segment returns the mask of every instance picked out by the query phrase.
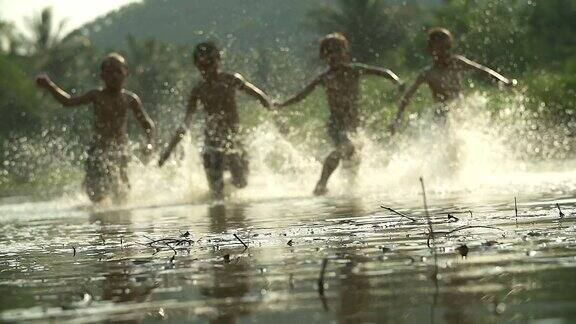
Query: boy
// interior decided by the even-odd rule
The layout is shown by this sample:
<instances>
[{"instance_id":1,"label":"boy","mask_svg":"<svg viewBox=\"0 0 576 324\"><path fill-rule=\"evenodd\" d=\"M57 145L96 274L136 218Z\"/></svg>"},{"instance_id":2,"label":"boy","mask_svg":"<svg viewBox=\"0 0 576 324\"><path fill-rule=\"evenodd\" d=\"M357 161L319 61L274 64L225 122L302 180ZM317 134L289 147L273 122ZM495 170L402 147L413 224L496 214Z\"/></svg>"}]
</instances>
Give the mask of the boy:
<instances>
[{"instance_id":1,"label":"boy","mask_svg":"<svg viewBox=\"0 0 576 324\"><path fill-rule=\"evenodd\" d=\"M314 190L314 195L323 195L327 193L327 182L338 166L341 160L352 161L357 158L356 149L349 137L354 135L360 125L359 108L359 92L360 78L365 75L374 75L388 79L401 88L403 85L399 78L390 70L359 64L350 63L349 43L346 37L339 33L333 33L322 38L320 42L320 58L328 63L329 69L315 79L298 94L277 106L284 107L294 104L304 99L318 86L324 86L330 110L330 117L327 124L328 134L334 143L335 149L325 160L320 178Z\"/></svg>"},{"instance_id":2,"label":"boy","mask_svg":"<svg viewBox=\"0 0 576 324\"><path fill-rule=\"evenodd\" d=\"M453 38L450 32L444 28L433 28L428 33L428 42L427 49L433 60L433 64L422 71L415 82L405 93L399 104L397 115L395 121L390 127L391 134L394 134L401 122L404 111L406 107L417 90L422 83L427 83L432 92L435 101L439 103L439 107L436 111L436 118L441 124L445 123L448 111L448 104L452 101L460 96L462 80L461 79L461 72L468 71L474 71L479 72L488 79L503 83L508 86L515 86L517 81L508 79L488 67L483 66L460 55L452 55L450 51L452 47Z\"/></svg>"},{"instance_id":3,"label":"boy","mask_svg":"<svg viewBox=\"0 0 576 324\"><path fill-rule=\"evenodd\" d=\"M199 82L192 90L189 98L184 127L179 128L159 162L159 167L164 164L189 127L199 102L201 102L206 112L205 142L203 150L203 162L210 190L214 199L222 199L224 186L223 173L226 168L231 172L233 185L239 188L247 187L248 160L239 135L239 116L235 96L237 89L259 100L264 107L270 108L271 104L264 92L245 80L241 75L221 72L219 68L221 57L219 49L211 41L197 45L193 54L195 65L202 75L203 81Z\"/></svg>"},{"instance_id":4,"label":"boy","mask_svg":"<svg viewBox=\"0 0 576 324\"><path fill-rule=\"evenodd\" d=\"M83 105L92 104L94 111L93 134L86 164L86 175L84 183L85 190L92 202L99 203L108 198L119 201L125 198L129 184L127 175L128 153L128 139L127 128L128 112L131 111L145 131L148 141L146 148L147 154L152 151L155 134L155 127L153 122L143 109L141 101L137 95L123 88L125 81L129 74L125 58L116 53L111 53L102 61L100 76L104 83L104 87L91 90L79 96L73 97L59 87L46 75L37 76L37 85L46 90L60 103L65 107L74 107Z\"/></svg>"}]
</instances>

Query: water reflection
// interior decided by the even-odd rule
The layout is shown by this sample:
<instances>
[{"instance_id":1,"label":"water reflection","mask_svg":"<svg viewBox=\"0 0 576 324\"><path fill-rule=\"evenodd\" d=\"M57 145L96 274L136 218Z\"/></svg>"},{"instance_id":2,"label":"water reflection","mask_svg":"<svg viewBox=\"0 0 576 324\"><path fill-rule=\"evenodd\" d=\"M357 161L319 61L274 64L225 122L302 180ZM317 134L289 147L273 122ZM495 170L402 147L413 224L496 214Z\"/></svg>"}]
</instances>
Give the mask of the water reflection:
<instances>
[{"instance_id":1,"label":"water reflection","mask_svg":"<svg viewBox=\"0 0 576 324\"><path fill-rule=\"evenodd\" d=\"M118 303L141 303L151 300L152 291L160 285L155 271L146 271L146 265L153 262L149 259L142 259L138 249L130 248L124 249L125 237L134 237L134 225L132 219L132 211L114 211L102 213L92 213L89 218L90 222L99 225L96 232L102 245L98 258L100 262L95 262L94 267L95 272L103 276L103 280L96 280L97 287L92 290L97 300ZM132 322L130 319L122 322Z\"/></svg>"},{"instance_id":2,"label":"water reflection","mask_svg":"<svg viewBox=\"0 0 576 324\"><path fill-rule=\"evenodd\" d=\"M211 277L200 289L201 294L210 300L225 301L217 304L216 316L210 320L210 323L236 323L241 317L252 313L257 304L243 302L244 298L249 295L254 288L253 287L250 271L250 258L245 251L234 249L221 249L216 245L212 252L212 260L211 267L213 272L208 275ZM214 234L230 235L230 231L246 227L245 220L246 222L245 209L243 206L227 206L222 204L208 207L208 215L210 219L210 232Z\"/></svg>"},{"instance_id":3,"label":"water reflection","mask_svg":"<svg viewBox=\"0 0 576 324\"><path fill-rule=\"evenodd\" d=\"M359 244L364 239L353 232L350 237L345 238L331 251L335 256L337 263L332 262L332 269L336 268L336 281L335 286L338 290L335 311L341 323L357 323L374 321L373 316L367 311L372 306L372 302L375 298L372 294L373 288L368 277L364 271L364 265L371 260L367 257ZM355 218L361 217L366 215L363 205L362 200L358 198L340 200L333 205L333 210L332 217L337 218L343 218L339 223L344 224L353 222ZM386 313L380 313L378 316L380 320L387 318Z\"/></svg>"}]
</instances>

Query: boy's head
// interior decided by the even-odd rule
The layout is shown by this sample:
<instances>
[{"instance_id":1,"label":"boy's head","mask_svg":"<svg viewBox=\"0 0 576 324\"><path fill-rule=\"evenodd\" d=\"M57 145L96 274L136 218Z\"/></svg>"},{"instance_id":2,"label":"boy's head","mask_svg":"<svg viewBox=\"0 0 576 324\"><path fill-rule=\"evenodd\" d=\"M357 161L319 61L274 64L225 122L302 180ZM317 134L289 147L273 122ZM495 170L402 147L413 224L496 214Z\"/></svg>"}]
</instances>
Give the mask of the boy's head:
<instances>
[{"instance_id":1,"label":"boy's head","mask_svg":"<svg viewBox=\"0 0 576 324\"><path fill-rule=\"evenodd\" d=\"M221 57L221 52L213 42L204 42L197 45L194 51L193 55L194 63L199 70L204 71L214 68L218 67Z\"/></svg>"},{"instance_id":2,"label":"boy's head","mask_svg":"<svg viewBox=\"0 0 576 324\"><path fill-rule=\"evenodd\" d=\"M118 90L122 88L125 81L129 74L127 64L125 58L121 55L117 53L109 53L104 59L101 64L100 69L100 75L107 87Z\"/></svg>"},{"instance_id":3,"label":"boy's head","mask_svg":"<svg viewBox=\"0 0 576 324\"><path fill-rule=\"evenodd\" d=\"M439 27L428 30L428 49L429 53L435 57L439 57L447 55L452 47L453 39L452 35L448 29L444 28Z\"/></svg>"},{"instance_id":4,"label":"boy's head","mask_svg":"<svg viewBox=\"0 0 576 324\"><path fill-rule=\"evenodd\" d=\"M333 33L323 37L320 41L320 49L319 53L320 59L327 61L330 65L341 63L349 60L350 55L349 50L349 43L347 38L343 34L339 33Z\"/></svg>"}]
</instances>

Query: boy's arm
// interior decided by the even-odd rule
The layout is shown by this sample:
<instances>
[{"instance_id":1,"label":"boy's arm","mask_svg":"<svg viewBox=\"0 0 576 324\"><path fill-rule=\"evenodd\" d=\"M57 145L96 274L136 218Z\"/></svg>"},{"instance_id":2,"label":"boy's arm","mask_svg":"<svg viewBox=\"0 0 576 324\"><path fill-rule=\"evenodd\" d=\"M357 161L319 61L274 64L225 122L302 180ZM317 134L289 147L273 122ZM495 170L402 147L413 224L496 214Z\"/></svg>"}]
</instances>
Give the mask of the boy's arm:
<instances>
[{"instance_id":1,"label":"boy's arm","mask_svg":"<svg viewBox=\"0 0 576 324\"><path fill-rule=\"evenodd\" d=\"M237 73L234 75L234 79L237 85L242 91L251 96L259 100L264 107L269 109L272 106L271 101L265 93L260 89L251 83L244 79L245 78L241 75Z\"/></svg>"},{"instance_id":2,"label":"boy's arm","mask_svg":"<svg viewBox=\"0 0 576 324\"><path fill-rule=\"evenodd\" d=\"M54 83L50 79L47 75L41 75L36 78L36 82L39 87L47 90L54 98L57 101L65 107L71 107L83 105L88 104L93 102L97 94L97 90L92 90L82 95L73 97Z\"/></svg>"},{"instance_id":3,"label":"boy's arm","mask_svg":"<svg viewBox=\"0 0 576 324\"><path fill-rule=\"evenodd\" d=\"M416 92L422 83L424 83L426 79L426 72L422 72L418 77L414 83L410 86L401 99L398 105L398 109L397 114L392 124L389 129L392 135L394 135L397 129L402 121L404 112L406 108L410 102L413 96Z\"/></svg>"},{"instance_id":4,"label":"boy's arm","mask_svg":"<svg viewBox=\"0 0 576 324\"><path fill-rule=\"evenodd\" d=\"M372 75L376 76L383 77L391 81L403 90L404 83L400 79L395 73L388 69L372 66L361 64L355 64L354 67L363 74L368 75Z\"/></svg>"},{"instance_id":5,"label":"boy's arm","mask_svg":"<svg viewBox=\"0 0 576 324\"><path fill-rule=\"evenodd\" d=\"M146 112L143 108L142 102L138 96L134 94L131 94L133 99L131 103L131 108L136 119L144 130L146 134L148 142L146 146L146 152L151 153L153 149L154 145L153 144L156 137L156 129L155 125L153 121Z\"/></svg>"},{"instance_id":6,"label":"boy's arm","mask_svg":"<svg viewBox=\"0 0 576 324\"><path fill-rule=\"evenodd\" d=\"M306 98L309 94L313 92L318 85L322 84L325 75L321 75L315 79L302 90L298 93L292 97L282 103L277 104L277 107L285 107L299 102Z\"/></svg>"},{"instance_id":7,"label":"boy's arm","mask_svg":"<svg viewBox=\"0 0 576 324\"><path fill-rule=\"evenodd\" d=\"M179 143L184 137L187 128L189 128L192 122L193 116L196 111L199 98L197 94L196 87L192 92L188 102L187 109L184 126L178 128L175 135L170 142L164 153L162 154L158 163L159 166L162 167L168 159L173 151Z\"/></svg>"},{"instance_id":8,"label":"boy's arm","mask_svg":"<svg viewBox=\"0 0 576 324\"><path fill-rule=\"evenodd\" d=\"M485 76L492 80L503 83L508 86L515 86L517 82L515 79L510 80L497 72L489 68L478 63L468 59L463 56L460 55L456 56L457 60L467 68L476 71L481 72Z\"/></svg>"}]
</instances>

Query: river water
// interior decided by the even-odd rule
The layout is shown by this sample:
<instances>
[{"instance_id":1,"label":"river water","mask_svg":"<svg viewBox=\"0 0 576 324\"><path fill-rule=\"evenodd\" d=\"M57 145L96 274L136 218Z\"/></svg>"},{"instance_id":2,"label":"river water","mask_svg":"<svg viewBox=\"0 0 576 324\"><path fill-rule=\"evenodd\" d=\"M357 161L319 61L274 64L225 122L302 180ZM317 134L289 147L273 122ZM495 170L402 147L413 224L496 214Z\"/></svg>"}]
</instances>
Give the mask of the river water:
<instances>
[{"instance_id":1,"label":"river water","mask_svg":"<svg viewBox=\"0 0 576 324\"><path fill-rule=\"evenodd\" d=\"M46 201L29 196L0 199L0 322L40 321L63 322L180 322L247 323L340 322L349 323L484 323L503 322L568 323L576 321L576 174L574 163L528 164L510 160L484 132L460 131L463 150L459 172L449 177L439 172L438 162L432 163L435 147L413 142L409 148L385 161L368 142L359 178L352 190L341 173L330 184L332 191L326 198L310 196L320 165L290 145L275 144L275 155L287 154L274 175L265 168L271 155L263 141L274 140L268 131L250 139L253 172L249 189L231 193L225 202L214 203L206 199L205 184L197 154L186 154L185 163L175 163L162 172L145 166L132 171L133 196L127 205L91 207L78 190ZM432 232L430 236L419 177L424 175ZM415 221L381 208L386 205ZM425 147L433 150L415 157Z\"/></svg>"}]
</instances>

